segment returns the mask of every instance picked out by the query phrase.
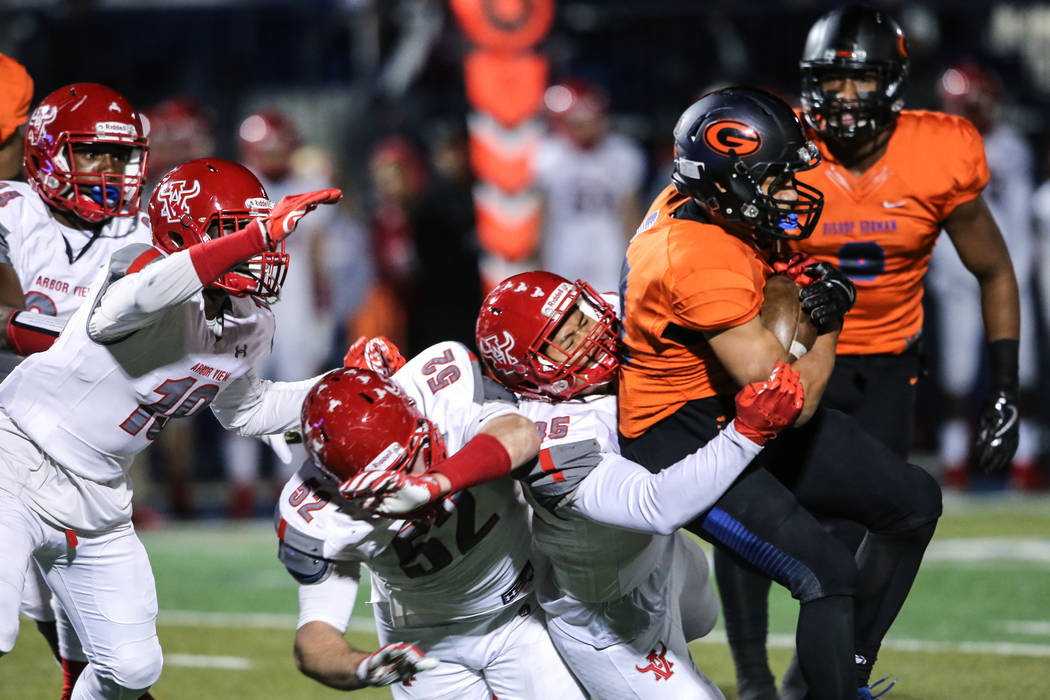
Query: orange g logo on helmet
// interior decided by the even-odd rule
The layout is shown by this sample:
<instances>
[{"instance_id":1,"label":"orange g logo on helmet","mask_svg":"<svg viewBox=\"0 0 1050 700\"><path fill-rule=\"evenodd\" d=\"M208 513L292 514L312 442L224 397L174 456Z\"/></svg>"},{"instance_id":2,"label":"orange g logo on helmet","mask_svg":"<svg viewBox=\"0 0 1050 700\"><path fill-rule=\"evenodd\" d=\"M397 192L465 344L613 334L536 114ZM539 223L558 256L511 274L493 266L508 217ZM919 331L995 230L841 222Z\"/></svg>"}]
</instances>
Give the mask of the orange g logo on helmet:
<instances>
[{"instance_id":1,"label":"orange g logo on helmet","mask_svg":"<svg viewBox=\"0 0 1050 700\"><path fill-rule=\"evenodd\" d=\"M706 145L719 154L728 156L734 153L741 157L752 154L761 148L762 142L761 136L755 128L745 122L732 119L721 119L707 126L703 132L703 138Z\"/></svg>"}]
</instances>

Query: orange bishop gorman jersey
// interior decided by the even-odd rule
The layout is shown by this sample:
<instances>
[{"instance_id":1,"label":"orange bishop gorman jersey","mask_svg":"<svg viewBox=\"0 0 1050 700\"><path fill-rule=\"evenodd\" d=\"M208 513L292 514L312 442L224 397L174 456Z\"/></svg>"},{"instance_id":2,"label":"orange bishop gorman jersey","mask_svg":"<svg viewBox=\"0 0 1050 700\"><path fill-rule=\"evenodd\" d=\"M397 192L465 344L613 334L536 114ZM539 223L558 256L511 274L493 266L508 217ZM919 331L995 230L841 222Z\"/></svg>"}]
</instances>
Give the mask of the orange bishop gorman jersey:
<instances>
[{"instance_id":1,"label":"orange bishop gorman jersey","mask_svg":"<svg viewBox=\"0 0 1050 700\"><path fill-rule=\"evenodd\" d=\"M990 179L981 137L970 122L960 117L937 112L903 110L885 153L862 177L855 177L835 161L822 143L823 163L815 169L799 174L800 179L824 192L824 210L812 237L791 245L815 257L838 265L857 285L857 301L845 318L837 349L838 354L901 353L922 330L923 279L943 222L956 206L976 198Z\"/></svg>"},{"instance_id":2,"label":"orange bishop gorman jersey","mask_svg":"<svg viewBox=\"0 0 1050 700\"><path fill-rule=\"evenodd\" d=\"M690 400L734 392L739 388L713 353L702 332L736 327L759 315L765 280L772 271L755 246L730 234L718 226L670 216L689 199L669 186L656 198L628 247L621 282L624 353L619 383L620 432L634 438L661 419L668 416Z\"/></svg>"}]
</instances>

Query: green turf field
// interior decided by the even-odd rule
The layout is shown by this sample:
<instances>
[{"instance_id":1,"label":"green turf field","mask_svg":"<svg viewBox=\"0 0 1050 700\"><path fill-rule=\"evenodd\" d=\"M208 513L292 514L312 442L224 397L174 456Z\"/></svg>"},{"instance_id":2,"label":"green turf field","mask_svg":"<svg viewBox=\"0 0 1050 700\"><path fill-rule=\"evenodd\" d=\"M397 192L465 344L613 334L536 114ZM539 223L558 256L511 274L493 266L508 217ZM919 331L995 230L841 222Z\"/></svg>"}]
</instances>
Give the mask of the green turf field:
<instances>
[{"instance_id":1,"label":"green turf field","mask_svg":"<svg viewBox=\"0 0 1050 700\"><path fill-rule=\"evenodd\" d=\"M1047 697L1050 680L1050 499L1000 498L947 500L945 514L914 589L881 654L877 670L901 679L885 700L1026 700ZM157 578L161 612L159 629L166 660L164 675L153 691L160 700L211 698L261 699L328 698L338 694L297 674L291 656L296 604L295 587L274 557L275 542L268 522L244 526L212 525L170 526L143 535ZM33 624L25 620L16 650L0 662L0 698L56 700L60 675ZM722 688L728 698L735 698L732 666L720 629L692 647L697 664ZM772 599L772 661L777 672L787 666L796 606L789 597L776 590ZM350 636L352 643L367 649L376 643L366 606L359 604ZM364 699L390 697L388 690L359 690L353 697Z\"/></svg>"}]
</instances>

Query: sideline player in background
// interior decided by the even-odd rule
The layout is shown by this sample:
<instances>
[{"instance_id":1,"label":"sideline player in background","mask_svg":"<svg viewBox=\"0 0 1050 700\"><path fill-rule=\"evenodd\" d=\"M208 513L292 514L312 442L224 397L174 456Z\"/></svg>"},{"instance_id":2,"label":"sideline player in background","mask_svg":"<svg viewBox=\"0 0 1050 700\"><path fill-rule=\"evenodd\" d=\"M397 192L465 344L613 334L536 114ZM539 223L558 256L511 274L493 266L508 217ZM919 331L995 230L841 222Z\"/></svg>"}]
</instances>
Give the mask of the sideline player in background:
<instances>
[{"instance_id":1,"label":"sideline player in background","mask_svg":"<svg viewBox=\"0 0 1050 700\"><path fill-rule=\"evenodd\" d=\"M156 633L156 591L148 559L131 523L131 483L126 472L136 454L147 447L168 420L196 413L209 405L225 426L245 434L272 434L295 428L300 404L311 383L264 383L252 372L253 363L270 348L274 319L263 300L277 294L287 260L282 243L302 216L321 203L336 201L340 193L333 189L283 199L272 211L261 185L245 168L228 161L194 161L171 172L157 187L149 206L155 246L129 245L111 256L55 344L21 363L0 386L0 526L6 534L0 545L5 562L36 561L72 623L89 662L73 688L72 698L138 698L158 679L163 661ZM0 654L12 650L18 630L18 603L24 586L24 566L6 566L0 574ZM128 198L129 182L103 174L90 189L102 200L73 201L74 208L114 207ZM194 219L192 205L212 197L225 201L224 215Z\"/></svg>"},{"instance_id":2,"label":"sideline player in background","mask_svg":"<svg viewBox=\"0 0 1050 700\"><path fill-rule=\"evenodd\" d=\"M68 318L87 300L87 289L114 252L130 244L149 244L151 236L146 218L139 213L142 182L146 171L148 140L140 114L120 95L106 86L81 82L55 90L36 107L23 139L28 183L14 181L21 173L21 157L16 172L8 172L0 186L0 313L7 332L0 339L4 360L4 377L23 356L48 348ZM52 609L52 596L35 561L29 563L21 611L35 621L63 668L63 698L68 698L77 677L87 663L82 648L62 609ZM26 74L24 90L27 101L32 92L32 84Z\"/></svg>"},{"instance_id":3,"label":"sideline player in background","mask_svg":"<svg viewBox=\"0 0 1050 700\"><path fill-rule=\"evenodd\" d=\"M425 350L386 380L364 369L350 368L329 373L312 389L303 407L302 435L310 457L281 493L276 525L280 540L279 557L300 584L295 656L301 672L328 686L343 689L389 684L396 699L449 697L464 700L578 698L584 697L553 647L532 594L536 567L531 559L528 513L512 480L491 480L536 456L540 437L531 421L516 413L512 402L494 400L473 355L460 343L444 342ZM425 512L387 517L374 515L346 496L347 483L356 476L382 477L421 473L429 468L436 485L453 494ZM373 654L352 648L343 637L356 600L362 563L371 571L376 625L382 648Z\"/></svg>"},{"instance_id":4,"label":"sideline player in background","mask_svg":"<svg viewBox=\"0 0 1050 700\"><path fill-rule=\"evenodd\" d=\"M1037 464L1039 435L1034 419L1038 408L1035 392L1038 371L1033 296L1033 274L1036 260L1032 223L1033 156L1024 136L1002 119L1002 89L998 77L990 69L965 61L948 67L938 80L939 96L943 111L967 118L981 134L989 177L982 195L1007 244L1019 291L1020 330L1018 356L1018 441L1011 467L1010 482L1018 489L1038 489L1045 486ZM982 287L952 246L940 245L933 249L929 278L931 292L935 294L939 337L939 376L945 401L938 446L946 485L965 488L969 478L971 433L968 424L967 402L980 378L982 326L981 319Z\"/></svg>"},{"instance_id":5,"label":"sideline player in background","mask_svg":"<svg viewBox=\"0 0 1050 700\"><path fill-rule=\"evenodd\" d=\"M986 332L991 342L995 394L983 413L979 447L982 469L1005 467L1016 445L1016 414L1018 293L1006 247L980 195L988 177L981 140L975 129L964 119L934 112L900 111L909 65L904 35L890 16L869 7L852 5L826 13L810 30L801 60L803 113L809 133L821 149L822 164L799 178L825 193L824 213L812 237L791 243L795 249L840 267L857 286L857 301L843 322L834 368L821 404L850 414L863 429L905 459L910 448L921 347L923 278L942 225L980 285ZM716 574L741 697L746 700L771 700L778 697L766 658L766 604L769 582L716 553ZM828 519L835 535L856 552L865 532L855 525ZM857 650L869 669L879 648L875 636ZM789 673L784 696L794 698L804 691L797 674ZM846 458L850 478L861 479L861 461Z\"/></svg>"},{"instance_id":6,"label":"sideline player in background","mask_svg":"<svg viewBox=\"0 0 1050 700\"><path fill-rule=\"evenodd\" d=\"M758 317L777 239L802 240L816 227L822 204L821 192L797 179L821 161L816 147L807 141L797 116L779 98L751 88L726 88L703 97L680 116L674 131L676 155L671 185L656 199L628 247L622 278L624 356L619 385L620 435L623 454L657 472L711 440L735 411L732 396L741 386L763 379L788 353ZM868 435L849 416L817 405L834 362L835 343L843 318L854 301L854 287L833 264L806 265L801 305L821 331L811 349L793 363L807 391L800 425L771 441L755 461L764 468L747 471L705 515L689 524L689 529L786 588L801 602L796 637L802 669L815 700L852 700L869 692L870 661L855 664L855 658L873 659L884 635L905 600L942 508L936 481ZM821 527L811 512L857 520L872 532L859 559Z\"/></svg>"},{"instance_id":7,"label":"sideline player in background","mask_svg":"<svg viewBox=\"0 0 1050 700\"><path fill-rule=\"evenodd\" d=\"M258 368L260 376L267 380L290 381L317 373L329 353L334 323L330 306L331 291L327 249L328 229L336 213L335 207L321 210L304 222L296 236L286 242L288 253L297 263L288 267L279 302L272 307L277 327L272 351ZM273 109L263 109L247 115L238 126L237 148L239 160L257 176L273 200L298 192L319 190L330 186L327 178L315 173L307 173L296 167L296 155L301 152L302 139L295 122L283 112ZM261 461L259 442L228 433L222 436L223 455L230 484L229 516L235 518L249 518L255 516L255 496ZM298 445L285 446L273 440L266 440L278 457L272 492L276 493L306 455Z\"/></svg>"},{"instance_id":8,"label":"sideline player in background","mask_svg":"<svg viewBox=\"0 0 1050 700\"><path fill-rule=\"evenodd\" d=\"M616 290L618 282L617 272L631 230L636 226L640 211L639 193L645 176L645 159L641 148L626 136L610 129L608 111L608 96L597 86L579 79L572 79L550 86L545 93L544 100L552 129L538 149L533 163L537 184L544 197L544 226L541 250L541 267L570 279L585 279L603 293Z\"/></svg>"}]
</instances>

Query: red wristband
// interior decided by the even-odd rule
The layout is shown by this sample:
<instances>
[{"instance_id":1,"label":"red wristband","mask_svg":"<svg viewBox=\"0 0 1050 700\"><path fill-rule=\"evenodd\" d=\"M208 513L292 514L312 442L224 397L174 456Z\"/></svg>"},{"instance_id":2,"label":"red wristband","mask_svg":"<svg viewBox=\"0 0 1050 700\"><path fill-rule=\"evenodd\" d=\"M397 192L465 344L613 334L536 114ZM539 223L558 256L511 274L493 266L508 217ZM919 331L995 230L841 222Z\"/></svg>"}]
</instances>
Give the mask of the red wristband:
<instances>
[{"instance_id":1,"label":"red wristband","mask_svg":"<svg viewBox=\"0 0 1050 700\"><path fill-rule=\"evenodd\" d=\"M54 344L65 322L54 317L23 311L16 311L10 315L6 329L6 335L9 345L18 355L25 356L46 350Z\"/></svg>"},{"instance_id":2,"label":"red wristband","mask_svg":"<svg viewBox=\"0 0 1050 700\"><path fill-rule=\"evenodd\" d=\"M267 250L266 237L262 230L259 220L255 219L244 228L234 233L224 235L190 247L190 257L199 278L204 286L213 282L240 262L245 261Z\"/></svg>"},{"instance_id":3,"label":"red wristband","mask_svg":"<svg viewBox=\"0 0 1050 700\"><path fill-rule=\"evenodd\" d=\"M432 470L447 477L451 484L450 493L491 481L507 475L511 470L510 454L497 438L482 432L473 438L453 456L436 465Z\"/></svg>"}]
</instances>

